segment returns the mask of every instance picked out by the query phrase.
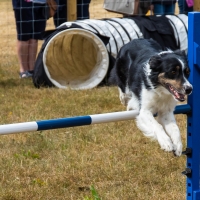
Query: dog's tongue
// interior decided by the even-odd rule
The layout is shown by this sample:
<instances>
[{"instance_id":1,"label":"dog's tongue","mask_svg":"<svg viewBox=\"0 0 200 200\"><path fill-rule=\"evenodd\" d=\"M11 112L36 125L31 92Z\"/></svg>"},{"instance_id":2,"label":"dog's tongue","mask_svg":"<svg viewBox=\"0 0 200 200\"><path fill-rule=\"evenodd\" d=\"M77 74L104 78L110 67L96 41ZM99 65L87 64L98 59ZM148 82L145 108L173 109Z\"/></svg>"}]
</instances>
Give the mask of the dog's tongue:
<instances>
[{"instance_id":1,"label":"dog's tongue","mask_svg":"<svg viewBox=\"0 0 200 200\"><path fill-rule=\"evenodd\" d=\"M185 95L182 94L177 92L177 90L176 90L172 87L170 85L170 89L172 93L175 97L176 99L180 101L184 101L185 99Z\"/></svg>"},{"instance_id":2,"label":"dog's tongue","mask_svg":"<svg viewBox=\"0 0 200 200\"><path fill-rule=\"evenodd\" d=\"M184 101L185 100L185 96L184 95L177 92L175 92L175 97L180 101Z\"/></svg>"}]
</instances>

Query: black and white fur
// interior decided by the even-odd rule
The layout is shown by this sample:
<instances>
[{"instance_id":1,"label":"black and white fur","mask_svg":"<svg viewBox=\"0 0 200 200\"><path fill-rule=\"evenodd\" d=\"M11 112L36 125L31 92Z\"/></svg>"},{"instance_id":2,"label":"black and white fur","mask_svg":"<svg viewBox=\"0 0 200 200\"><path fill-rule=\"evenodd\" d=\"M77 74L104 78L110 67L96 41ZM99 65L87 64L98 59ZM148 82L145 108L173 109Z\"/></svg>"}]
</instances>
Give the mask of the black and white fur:
<instances>
[{"instance_id":1,"label":"black and white fur","mask_svg":"<svg viewBox=\"0 0 200 200\"><path fill-rule=\"evenodd\" d=\"M182 152L182 145L180 132L175 119L173 112L178 101L183 102L186 96L192 92L192 86L188 80L190 70L187 63L187 59L185 53L179 50L173 51L169 50L163 51L160 45L152 39L136 39L123 46L117 56L115 65L111 72L110 82L118 86L119 90L119 96L122 103L127 106L127 110L136 110L140 113L136 118L136 122L138 127L143 133L146 136L157 140L164 151L174 151L175 155L180 156ZM153 116L157 114L156 118Z\"/></svg>"}]
</instances>

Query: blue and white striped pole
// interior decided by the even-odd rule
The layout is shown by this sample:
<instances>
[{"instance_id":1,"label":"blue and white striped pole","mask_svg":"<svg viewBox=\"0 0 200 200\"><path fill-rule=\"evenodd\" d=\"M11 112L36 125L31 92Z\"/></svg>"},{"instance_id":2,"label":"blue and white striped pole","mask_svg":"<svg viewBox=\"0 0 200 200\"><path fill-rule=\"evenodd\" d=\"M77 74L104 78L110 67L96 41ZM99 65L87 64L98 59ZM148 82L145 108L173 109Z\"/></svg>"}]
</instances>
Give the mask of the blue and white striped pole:
<instances>
[{"instance_id":1,"label":"blue and white striped pole","mask_svg":"<svg viewBox=\"0 0 200 200\"><path fill-rule=\"evenodd\" d=\"M29 122L18 123L10 124L0 125L0 135L1 135L26 132L37 131L53 129L64 128L72 127L77 126L82 126L87 125L104 123L120 121L129 120L133 120L139 113L136 111L123 111L121 112L117 112L101 114L92 115L86 116L82 116L67 118L54 119L37 121ZM191 110L190 106L187 104L183 105L181 105L176 107L174 114L186 114L190 112Z\"/></svg>"},{"instance_id":2,"label":"blue and white striped pole","mask_svg":"<svg viewBox=\"0 0 200 200\"><path fill-rule=\"evenodd\" d=\"M100 114L85 116L81 116L68 118L54 119L38 121L20 123L8 124L4 125L0 125L0 135L16 133L17 133L46 130L52 129L65 128L70 127L87 125L104 123L120 121L127 120L131 120L135 118L138 114L138 112L136 111L125 111L121 112L116 112L110 113Z\"/></svg>"}]
</instances>

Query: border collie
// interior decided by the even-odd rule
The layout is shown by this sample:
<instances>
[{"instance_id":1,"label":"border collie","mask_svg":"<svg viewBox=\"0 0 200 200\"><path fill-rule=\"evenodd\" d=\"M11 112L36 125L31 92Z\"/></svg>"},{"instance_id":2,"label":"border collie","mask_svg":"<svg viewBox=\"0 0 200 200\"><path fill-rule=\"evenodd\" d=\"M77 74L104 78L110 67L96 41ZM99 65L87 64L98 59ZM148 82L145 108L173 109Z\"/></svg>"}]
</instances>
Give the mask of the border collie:
<instances>
[{"instance_id":1,"label":"border collie","mask_svg":"<svg viewBox=\"0 0 200 200\"><path fill-rule=\"evenodd\" d=\"M182 102L186 99L186 95L191 94L193 88L188 79L190 72L187 62L186 54L181 50L172 51L167 48L165 52L158 43L152 39L135 39L122 47L116 59L116 62L111 72L111 75L109 81L110 83L118 86L119 90L119 96L122 103L127 106L127 110L138 110L139 114L136 118L137 127L142 131L144 135L158 141L162 149L166 151L173 151L176 156L180 156L182 153L182 145L180 132L175 119L173 112L178 101ZM156 118L153 116L157 114Z\"/></svg>"}]
</instances>

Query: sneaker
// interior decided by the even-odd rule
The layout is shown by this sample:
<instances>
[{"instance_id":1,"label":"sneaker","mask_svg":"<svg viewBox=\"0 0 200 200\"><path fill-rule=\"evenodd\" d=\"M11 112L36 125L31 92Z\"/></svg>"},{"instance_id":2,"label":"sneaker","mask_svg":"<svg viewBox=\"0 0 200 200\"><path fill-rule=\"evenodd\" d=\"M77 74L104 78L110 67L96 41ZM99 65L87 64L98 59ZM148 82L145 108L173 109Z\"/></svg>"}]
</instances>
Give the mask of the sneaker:
<instances>
[{"instance_id":1,"label":"sneaker","mask_svg":"<svg viewBox=\"0 0 200 200\"><path fill-rule=\"evenodd\" d=\"M21 79L22 78L27 78L32 77L32 74L31 74L27 71L23 72L20 72L19 74Z\"/></svg>"},{"instance_id":2,"label":"sneaker","mask_svg":"<svg viewBox=\"0 0 200 200\"><path fill-rule=\"evenodd\" d=\"M33 76L34 70L30 70L27 72Z\"/></svg>"}]
</instances>

